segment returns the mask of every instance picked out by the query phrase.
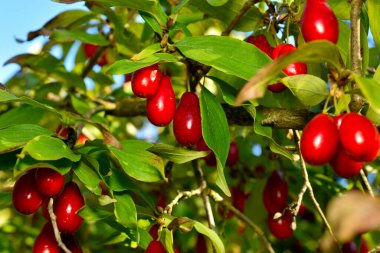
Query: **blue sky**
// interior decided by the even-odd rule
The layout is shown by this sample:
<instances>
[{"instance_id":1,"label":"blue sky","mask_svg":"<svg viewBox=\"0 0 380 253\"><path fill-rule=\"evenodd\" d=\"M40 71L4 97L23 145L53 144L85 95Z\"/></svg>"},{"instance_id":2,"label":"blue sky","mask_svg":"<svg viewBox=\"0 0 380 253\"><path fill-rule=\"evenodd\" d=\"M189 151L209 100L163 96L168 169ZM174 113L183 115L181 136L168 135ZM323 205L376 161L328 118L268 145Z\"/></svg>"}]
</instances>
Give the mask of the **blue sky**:
<instances>
[{"instance_id":1,"label":"blue sky","mask_svg":"<svg viewBox=\"0 0 380 253\"><path fill-rule=\"evenodd\" d=\"M38 29L45 23L57 14L65 10L74 9L86 9L83 2L67 5L54 2L50 0L14 0L12 1L3 1L0 10L0 22L2 26L0 30L0 82L4 83L19 67L15 64L4 66L3 65L8 59L18 54L30 52L35 48L38 48L43 38L36 39L30 42L20 43L16 42L15 38L26 39L27 33Z\"/></svg>"}]
</instances>

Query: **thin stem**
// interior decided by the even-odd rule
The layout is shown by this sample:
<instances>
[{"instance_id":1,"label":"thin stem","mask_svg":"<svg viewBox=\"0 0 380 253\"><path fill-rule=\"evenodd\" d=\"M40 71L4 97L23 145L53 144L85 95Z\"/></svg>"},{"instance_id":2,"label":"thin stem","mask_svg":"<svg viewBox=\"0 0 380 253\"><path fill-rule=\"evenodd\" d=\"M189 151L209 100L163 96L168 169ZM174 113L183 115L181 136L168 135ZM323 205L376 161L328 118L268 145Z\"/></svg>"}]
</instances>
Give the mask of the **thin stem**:
<instances>
[{"instance_id":1,"label":"thin stem","mask_svg":"<svg viewBox=\"0 0 380 253\"><path fill-rule=\"evenodd\" d=\"M325 225L335 242L338 243L338 240L337 239L328 221L319 204L315 197L313 189L308 177L308 174L305 161L304 160L300 151L300 143L299 138L300 136L299 131L295 131L294 135L296 144L297 144L298 149L300 158L300 162L303 180L304 180L304 185L306 185L307 190L314 205L322 219ZM338 248L340 246L337 244Z\"/></svg>"},{"instance_id":2,"label":"thin stem","mask_svg":"<svg viewBox=\"0 0 380 253\"><path fill-rule=\"evenodd\" d=\"M210 189L209 188L208 194L211 196L214 201L219 203L230 210L232 212L241 220L251 227L258 235L264 246L267 248L268 252L273 253L275 252L272 247L272 246L269 241L266 237L262 229L257 225L243 213L241 212L237 209L229 202L216 192Z\"/></svg>"},{"instance_id":3,"label":"thin stem","mask_svg":"<svg viewBox=\"0 0 380 253\"><path fill-rule=\"evenodd\" d=\"M371 197L374 197L374 193L371 186L365 173L364 168L360 171L360 175L363 182L367 189L367 190Z\"/></svg>"},{"instance_id":4,"label":"thin stem","mask_svg":"<svg viewBox=\"0 0 380 253\"><path fill-rule=\"evenodd\" d=\"M50 198L48 205L48 211L52 225L54 233L54 235L59 247L66 253L71 253L71 252L66 246L63 242L61 236L60 237L60 232L57 225L56 216L54 213L53 209L54 199L52 198Z\"/></svg>"},{"instance_id":5,"label":"thin stem","mask_svg":"<svg viewBox=\"0 0 380 253\"><path fill-rule=\"evenodd\" d=\"M230 34L233 29L244 15L248 12L253 5L261 1L259 0L248 0L242 7L239 12L234 18L226 29L226 30L222 32L222 36L226 36Z\"/></svg>"},{"instance_id":6,"label":"thin stem","mask_svg":"<svg viewBox=\"0 0 380 253\"><path fill-rule=\"evenodd\" d=\"M209 197L206 191L202 191L202 193L201 194L205 209L208 220L208 222L210 229L215 230L215 221L212 210ZM205 180L203 171L199 164L199 160L193 160L192 162L193 168L197 182L198 182L199 188L204 189L208 188L207 187L207 181Z\"/></svg>"},{"instance_id":7,"label":"thin stem","mask_svg":"<svg viewBox=\"0 0 380 253\"><path fill-rule=\"evenodd\" d=\"M176 197L172 200L172 202L167 205L164 209L164 212L167 213L171 214L172 212L173 207L177 204L182 200L187 199L193 196L201 195L203 190L204 190L201 185L200 187L194 190L188 191L179 192Z\"/></svg>"},{"instance_id":8,"label":"thin stem","mask_svg":"<svg viewBox=\"0 0 380 253\"><path fill-rule=\"evenodd\" d=\"M361 62L362 60L360 47L360 17L362 2L362 0L352 0L351 2L352 6L350 15L351 27L351 51L352 65L352 69L355 73L360 74L361 74Z\"/></svg>"}]
</instances>

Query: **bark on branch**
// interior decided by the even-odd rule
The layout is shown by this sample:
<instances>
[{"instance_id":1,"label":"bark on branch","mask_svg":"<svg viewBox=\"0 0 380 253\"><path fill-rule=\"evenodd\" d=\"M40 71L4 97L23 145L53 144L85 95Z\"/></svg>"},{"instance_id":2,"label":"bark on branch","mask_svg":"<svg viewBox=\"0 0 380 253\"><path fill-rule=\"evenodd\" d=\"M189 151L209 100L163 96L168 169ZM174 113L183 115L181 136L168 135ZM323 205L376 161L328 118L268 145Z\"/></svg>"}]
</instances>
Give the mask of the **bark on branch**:
<instances>
[{"instance_id":1,"label":"bark on branch","mask_svg":"<svg viewBox=\"0 0 380 253\"><path fill-rule=\"evenodd\" d=\"M261 106L256 108L256 111L264 114L265 118L260 123L264 126L281 129L292 129L301 130L314 115L315 114L306 109L300 109L296 110L277 108L266 108ZM118 117L125 117L146 116L146 101L141 99L131 98L118 101L115 104L112 108L106 109L106 114ZM253 118L244 107L234 107L227 104L222 104L223 108L225 112L230 125L253 126Z\"/></svg>"}]
</instances>

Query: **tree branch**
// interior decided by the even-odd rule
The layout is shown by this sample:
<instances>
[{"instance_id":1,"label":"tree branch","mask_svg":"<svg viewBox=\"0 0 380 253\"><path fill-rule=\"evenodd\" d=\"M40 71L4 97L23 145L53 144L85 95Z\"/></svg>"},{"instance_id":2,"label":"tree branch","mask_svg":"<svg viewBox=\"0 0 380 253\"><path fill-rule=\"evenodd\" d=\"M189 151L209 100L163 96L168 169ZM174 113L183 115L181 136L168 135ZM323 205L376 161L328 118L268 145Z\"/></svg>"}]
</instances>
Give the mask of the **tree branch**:
<instances>
[{"instance_id":1,"label":"tree branch","mask_svg":"<svg viewBox=\"0 0 380 253\"><path fill-rule=\"evenodd\" d=\"M230 210L232 212L241 220L251 227L258 235L264 246L267 248L268 252L273 253L275 252L272 247L270 243L266 237L262 229L257 225L243 213L241 212L236 208L228 201L223 199L223 197L216 192L210 189L209 189L208 193L214 201L219 203Z\"/></svg>"},{"instance_id":2,"label":"tree branch","mask_svg":"<svg viewBox=\"0 0 380 253\"><path fill-rule=\"evenodd\" d=\"M244 15L248 12L253 5L261 1L262 0L249 0L245 2L245 3L242 7L239 12L234 18L226 29L226 30L222 32L222 36L226 36L230 34L233 29Z\"/></svg>"},{"instance_id":3,"label":"tree branch","mask_svg":"<svg viewBox=\"0 0 380 253\"><path fill-rule=\"evenodd\" d=\"M66 253L71 253L71 252L66 246L63 242L60 235L60 232L57 225L56 216L54 213L53 209L54 199L52 198L50 198L48 205L48 211L52 225L54 231L54 235L59 247Z\"/></svg>"},{"instance_id":4,"label":"tree branch","mask_svg":"<svg viewBox=\"0 0 380 253\"><path fill-rule=\"evenodd\" d=\"M315 114L305 109L294 110L279 108L267 108L259 106L256 110L263 113L265 117L261 123L264 126L268 126L273 128L286 129L294 129L301 130L314 115ZM125 117L146 116L146 101L141 99L132 98L116 101L114 105L109 105L105 112L109 115L120 117ZM230 125L252 126L254 122L252 117L244 107L233 107L227 104L221 104L224 110L227 118Z\"/></svg>"},{"instance_id":5,"label":"tree branch","mask_svg":"<svg viewBox=\"0 0 380 253\"><path fill-rule=\"evenodd\" d=\"M205 207L207 218L208 216L208 222L210 229L215 230L215 220L213 215L212 208L210 202L209 197L206 191L202 190L201 196ZM195 176L200 189L206 189L207 187L207 181L205 180L203 171L199 164L199 160L193 160L192 163Z\"/></svg>"},{"instance_id":6,"label":"tree branch","mask_svg":"<svg viewBox=\"0 0 380 253\"><path fill-rule=\"evenodd\" d=\"M172 200L172 202L167 205L164 209L164 213L168 213L171 214L172 212L173 207L177 204L182 200L187 199L193 196L201 195L203 190L202 185L196 189L189 191L187 191L179 192L176 197Z\"/></svg>"}]
</instances>

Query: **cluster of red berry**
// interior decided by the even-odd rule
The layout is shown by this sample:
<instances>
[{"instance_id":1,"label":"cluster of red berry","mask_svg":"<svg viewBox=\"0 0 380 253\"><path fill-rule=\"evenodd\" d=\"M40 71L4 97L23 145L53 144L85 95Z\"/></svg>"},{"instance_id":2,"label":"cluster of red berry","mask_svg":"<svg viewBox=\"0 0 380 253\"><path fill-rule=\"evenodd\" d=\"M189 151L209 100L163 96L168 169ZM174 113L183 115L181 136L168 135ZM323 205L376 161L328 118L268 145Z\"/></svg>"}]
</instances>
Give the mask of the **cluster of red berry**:
<instances>
[{"instance_id":1,"label":"cluster of red berry","mask_svg":"<svg viewBox=\"0 0 380 253\"><path fill-rule=\"evenodd\" d=\"M266 38L263 34L260 34L255 36L253 35L249 36L246 40L247 42L252 44L265 53L273 59L275 59L296 50L294 46L290 44L281 44L274 48L271 47ZM295 62L290 64L283 69L284 73L289 76L298 75L307 73L307 65L303 63L299 62ZM275 92L281 92L285 90L286 86L281 83L276 83L268 86L268 90Z\"/></svg>"},{"instance_id":2,"label":"cluster of red berry","mask_svg":"<svg viewBox=\"0 0 380 253\"><path fill-rule=\"evenodd\" d=\"M147 117L151 123L157 126L165 126L169 124L173 119L176 107L176 98L172 87L171 80L169 76L163 75L157 64L137 70L133 73L131 78L132 88L133 93L138 97L143 98L147 98L147 102L146 106L147 110Z\"/></svg>"},{"instance_id":3,"label":"cluster of red berry","mask_svg":"<svg viewBox=\"0 0 380 253\"><path fill-rule=\"evenodd\" d=\"M52 252L61 252L53 232L53 229L48 209L48 205L50 198L55 198L53 207L53 211L56 217L56 221L58 229L62 233L62 239L66 246L73 252L77 253L82 252L81 248L76 242L72 234L78 230L83 220L76 212L84 206L84 200L77 185L73 182L70 182L65 185L65 177L55 170L47 168L31 169L19 177L14 186L12 197L13 204L16 210L25 215L34 214L42 205L42 214L48 221L36 239L33 248L33 253Z\"/></svg>"},{"instance_id":4,"label":"cluster of red berry","mask_svg":"<svg viewBox=\"0 0 380 253\"><path fill-rule=\"evenodd\" d=\"M320 114L313 118L305 127L300 141L301 151L302 155L306 162L312 165L321 165L329 163L338 176L346 178L357 176L362 168L364 163L373 161L377 157L380 146L380 140L378 131L371 121L364 116L356 113L348 113L332 117L326 114Z\"/></svg>"},{"instance_id":5,"label":"cluster of red berry","mask_svg":"<svg viewBox=\"0 0 380 253\"><path fill-rule=\"evenodd\" d=\"M293 231L292 229L293 217L291 212L286 209L287 205L289 192L288 185L284 178L283 173L277 170L274 170L268 179L264 188L263 195L263 200L264 206L268 213L268 225L269 229L274 236L279 239L286 239L292 236ZM274 215L277 213L282 213L281 217L277 219L274 219Z\"/></svg>"}]
</instances>

